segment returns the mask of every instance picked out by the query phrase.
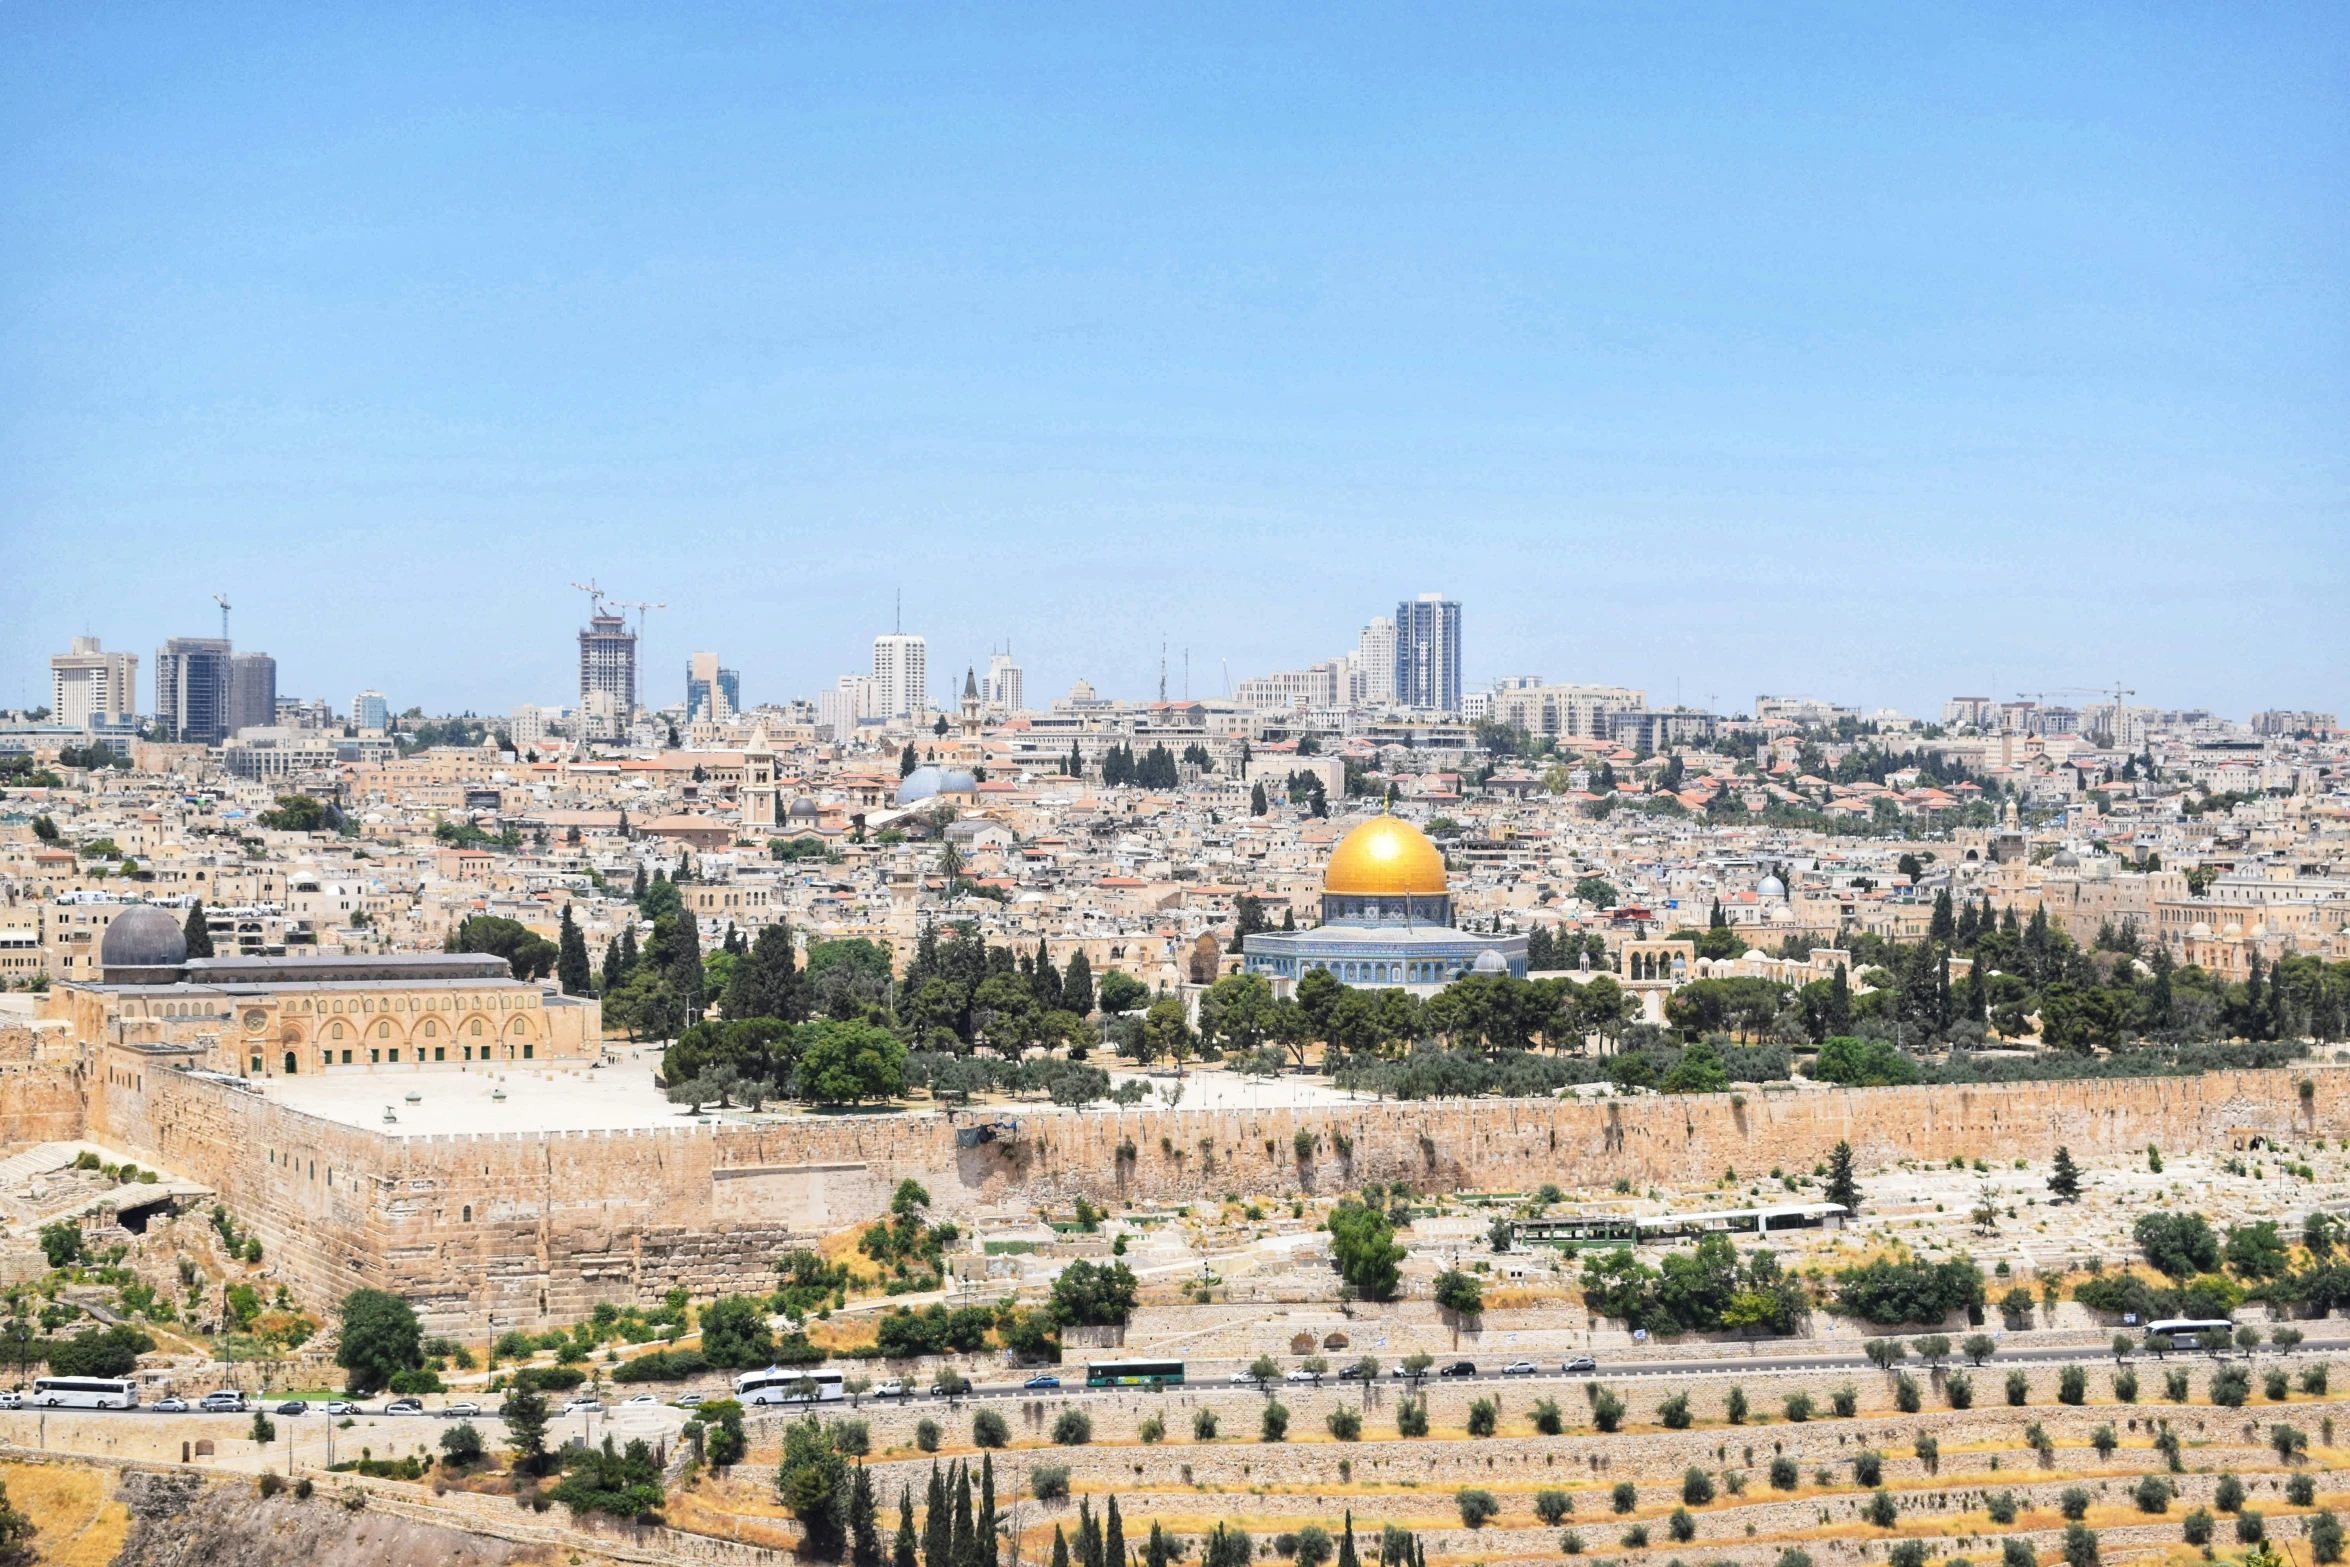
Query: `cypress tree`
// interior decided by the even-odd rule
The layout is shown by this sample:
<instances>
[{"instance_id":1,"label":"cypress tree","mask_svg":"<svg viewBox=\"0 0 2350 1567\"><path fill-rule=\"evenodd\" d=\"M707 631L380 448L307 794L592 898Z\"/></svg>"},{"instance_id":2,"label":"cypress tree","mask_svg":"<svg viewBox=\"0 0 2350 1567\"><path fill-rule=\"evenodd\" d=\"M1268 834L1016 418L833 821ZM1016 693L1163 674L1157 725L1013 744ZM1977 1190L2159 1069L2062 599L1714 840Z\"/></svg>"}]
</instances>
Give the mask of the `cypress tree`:
<instances>
[{"instance_id":1,"label":"cypress tree","mask_svg":"<svg viewBox=\"0 0 2350 1567\"><path fill-rule=\"evenodd\" d=\"M1062 1009L1064 1000L1061 973L1051 961L1045 940L1040 937L1032 968L1032 986L1041 1009L1049 1011Z\"/></svg>"},{"instance_id":2,"label":"cypress tree","mask_svg":"<svg viewBox=\"0 0 2350 1567\"><path fill-rule=\"evenodd\" d=\"M1081 1567L1105 1567L1103 1556L1103 1545L1099 1522L1092 1512L1088 1499L1080 1498L1077 1550Z\"/></svg>"},{"instance_id":3,"label":"cypress tree","mask_svg":"<svg viewBox=\"0 0 2350 1567\"><path fill-rule=\"evenodd\" d=\"M1062 981L1061 996L1064 1008L1082 1017L1090 1014L1095 1008L1095 986L1086 952L1080 947L1071 957Z\"/></svg>"},{"instance_id":4,"label":"cypress tree","mask_svg":"<svg viewBox=\"0 0 2350 1567\"><path fill-rule=\"evenodd\" d=\"M644 865L640 862L637 867L631 899L641 903L647 892L649 885Z\"/></svg>"},{"instance_id":5,"label":"cypress tree","mask_svg":"<svg viewBox=\"0 0 2350 1567\"><path fill-rule=\"evenodd\" d=\"M202 900L198 899L191 906L183 928L187 958L211 958L216 956L209 932Z\"/></svg>"},{"instance_id":6,"label":"cypress tree","mask_svg":"<svg viewBox=\"0 0 2350 1567\"><path fill-rule=\"evenodd\" d=\"M1929 928L1929 940L1947 944L1953 942L1957 935L1952 898L1948 888L1938 893L1934 903Z\"/></svg>"},{"instance_id":7,"label":"cypress tree","mask_svg":"<svg viewBox=\"0 0 2350 1567\"><path fill-rule=\"evenodd\" d=\"M1830 1037L1848 1034L1851 1024L1851 994L1845 965L1837 964L1832 976L1826 1025Z\"/></svg>"},{"instance_id":8,"label":"cypress tree","mask_svg":"<svg viewBox=\"0 0 2350 1567\"><path fill-rule=\"evenodd\" d=\"M1263 817L1269 812L1269 802L1262 781L1252 783L1250 802L1250 812L1253 817Z\"/></svg>"},{"instance_id":9,"label":"cypress tree","mask_svg":"<svg viewBox=\"0 0 2350 1567\"><path fill-rule=\"evenodd\" d=\"M891 1567L920 1567L918 1556L918 1538L914 1523L910 1487L901 1485L898 1525L894 1542Z\"/></svg>"},{"instance_id":10,"label":"cypress tree","mask_svg":"<svg viewBox=\"0 0 2350 1567\"><path fill-rule=\"evenodd\" d=\"M563 908L559 933L559 950L557 964L557 976L562 993L575 996L589 994L592 988L592 972L582 933L573 919L571 907L568 903Z\"/></svg>"},{"instance_id":11,"label":"cypress tree","mask_svg":"<svg viewBox=\"0 0 2350 1567\"><path fill-rule=\"evenodd\" d=\"M1355 1545L1351 1511L1350 1507L1345 1513L1344 1527L1339 1542L1336 1567L1359 1567Z\"/></svg>"},{"instance_id":12,"label":"cypress tree","mask_svg":"<svg viewBox=\"0 0 2350 1567\"><path fill-rule=\"evenodd\" d=\"M623 972L622 959L622 941L617 938L609 939L603 951L601 974L602 990L608 994L620 985Z\"/></svg>"},{"instance_id":13,"label":"cypress tree","mask_svg":"<svg viewBox=\"0 0 2350 1567\"><path fill-rule=\"evenodd\" d=\"M882 1550L877 1523L874 1491L866 1467L860 1461L852 1472L849 1517L851 1544L851 1567L882 1567Z\"/></svg>"},{"instance_id":14,"label":"cypress tree","mask_svg":"<svg viewBox=\"0 0 2350 1567\"><path fill-rule=\"evenodd\" d=\"M1145 1567L1168 1567L1169 1555L1165 1536L1158 1521L1153 1520L1144 1558Z\"/></svg>"},{"instance_id":15,"label":"cypress tree","mask_svg":"<svg viewBox=\"0 0 2350 1567\"><path fill-rule=\"evenodd\" d=\"M639 950L633 925L623 929L621 940L620 968L623 977L637 966L639 958Z\"/></svg>"},{"instance_id":16,"label":"cypress tree","mask_svg":"<svg viewBox=\"0 0 2350 1567\"><path fill-rule=\"evenodd\" d=\"M1115 1493L1109 1498L1104 1533L1104 1548L1105 1567L1125 1567L1125 1550L1121 1515Z\"/></svg>"},{"instance_id":17,"label":"cypress tree","mask_svg":"<svg viewBox=\"0 0 2350 1567\"><path fill-rule=\"evenodd\" d=\"M972 1489L967 1465L957 1464L955 1494L949 1556L956 1567L977 1567Z\"/></svg>"},{"instance_id":18,"label":"cypress tree","mask_svg":"<svg viewBox=\"0 0 2350 1567\"><path fill-rule=\"evenodd\" d=\"M1987 990L1983 976L1984 962L1978 957L1970 966L1966 984L1966 1015L1979 1023L1987 1020Z\"/></svg>"},{"instance_id":19,"label":"cypress tree","mask_svg":"<svg viewBox=\"0 0 2350 1567\"><path fill-rule=\"evenodd\" d=\"M934 1459L927 1490L923 1538L923 1567L953 1567L951 1560L951 1508L948 1502L946 1483Z\"/></svg>"},{"instance_id":20,"label":"cypress tree","mask_svg":"<svg viewBox=\"0 0 2350 1567\"><path fill-rule=\"evenodd\" d=\"M2054 1155L2052 1174L2046 1184L2053 1195L2060 1200L2070 1201L2078 1199L2081 1189L2080 1172L2067 1147L2060 1144Z\"/></svg>"},{"instance_id":21,"label":"cypress tree","mask_svg":"<svg viewBox=\"0 0 2350 1567\"><path fill-rule=\"evenodd\" d=\"M1066 1538L1061 1526L1056 1524L1054 1542L1049 1567L1070 1567L1070 1555Z\"/></svg>"}]
</instances>

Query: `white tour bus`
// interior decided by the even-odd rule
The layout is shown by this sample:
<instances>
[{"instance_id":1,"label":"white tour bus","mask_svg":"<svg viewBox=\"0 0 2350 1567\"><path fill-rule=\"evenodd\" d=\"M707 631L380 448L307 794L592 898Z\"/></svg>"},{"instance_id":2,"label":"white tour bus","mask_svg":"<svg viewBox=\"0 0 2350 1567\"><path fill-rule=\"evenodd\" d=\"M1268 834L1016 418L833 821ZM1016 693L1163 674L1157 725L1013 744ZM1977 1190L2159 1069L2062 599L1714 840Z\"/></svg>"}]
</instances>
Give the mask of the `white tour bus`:
<instances>
[{"instance_id":1,"label":"white tour bus","mask_svg":"<svg viewBox=\"0 0 2350 1567\"><path fill-rule=\"evenodd\" d=\"M2233 1333L2235 1323L2228 1319L2163 1319L2148 1324L2144 1332L2150 1342L2158 1337L2166 1340L2173 1349L2198 1349L2201 1336L2207 1333Z\"/></svg>"},{"instance_id":2,"label":"white tour bus","mask_svg":"<svg viewBox=\"0 0 2350 1567\"><path fill-rule=\"evenodd\" d=\"M747 1406L838 1401L845 1396L843 1372L810 1370L786 1370L772 1366L762 1371L747 1373L737 1378L734 1383L735 1397Z\"/></svg>"},{"instance_id":3,"label":"white tour bus","mask_svg":"<svg viewBox=\"0 0 2350 1567\"><path fill-rule=\"evenodd\" d=\"M135 1382L118 1379L72 1377L50 1377L36 1379L30 1401L34 1406L42 1407L131 1409L137 1406L138 1394Z\"/></svg>"}]
</instances>

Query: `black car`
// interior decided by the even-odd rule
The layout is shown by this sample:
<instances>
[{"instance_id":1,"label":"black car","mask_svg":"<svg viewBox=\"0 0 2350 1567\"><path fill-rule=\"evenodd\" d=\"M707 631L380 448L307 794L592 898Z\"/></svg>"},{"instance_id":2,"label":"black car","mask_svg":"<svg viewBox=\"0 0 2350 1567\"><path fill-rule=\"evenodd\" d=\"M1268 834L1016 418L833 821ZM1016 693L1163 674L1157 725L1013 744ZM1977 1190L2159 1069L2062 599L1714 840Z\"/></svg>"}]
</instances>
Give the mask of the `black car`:
<instances>
[{"instance_id":1,"label":"black car","mask_svg":"<svg viewBox=\"0 0 2350 1567\"><path fill-rule=\"evenodd\" d=\"M1473 1362L1464 1360L1445 1366L1438 1374L1443 1377L1473 1377L1477 1375L1477 1368Z\"/></svg>"},{"instance_id":2,"label":"black car","mask_svg":"<svg viewBox=\"0 0 2350 1567\"><path fill-rule=\"evenodd\" d=\"M281 1403L274 1411L279 1416L298 1416L308 1413L309 1405L303 1401L293 1400Z\"/></svg>"}]
</instances>

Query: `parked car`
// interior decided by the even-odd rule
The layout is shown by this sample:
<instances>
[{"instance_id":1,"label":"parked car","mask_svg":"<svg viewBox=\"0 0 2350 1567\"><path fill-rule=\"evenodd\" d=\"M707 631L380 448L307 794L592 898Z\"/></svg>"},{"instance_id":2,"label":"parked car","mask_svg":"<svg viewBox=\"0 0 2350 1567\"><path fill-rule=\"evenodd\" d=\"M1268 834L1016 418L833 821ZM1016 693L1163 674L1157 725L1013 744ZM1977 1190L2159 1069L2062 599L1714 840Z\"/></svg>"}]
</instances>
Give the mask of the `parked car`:
<instances>
[{"instance_id":1,"label":"parked car","mask_svg":"<svg viewBox=\"0 0 2350 1567\"><path fill-rule=\"evenodd\" d=\"M1539 1368L1530 1360L1520 1360L1504 1367L1501 1374L1508 1376L1535 1375Z\"/></svg>"},{"instance_id":2,"label":"parked car","mask_svg":"<svg viewBox=\"0 0 2350 1567\"><path fill-rule=\"evenodd\" d=\"M0 1391L0 1410L14 1410L24 1408L24 1395L20 1390Z\"/></svg>"},{"instance_id":3,"label":"parked car","mask_svg":"<svg viewBox=\"0 0 2350 1567\"><path fill-rule=\"evenodd\" d=\"M467 1400L443 1405L438 1413L442 1418L467 1419L479 1416L482 1412L481 1405Z\"/></svg>"},{"instance_id":4,"label":"parked car","mask_svg":"<svg viewBox=\"0 0 2350 1567\"><path fill-rule=\"evenodd\" d=\"M273 1413L283 1416L298 1416L307 1414L309 1407L306 1402L298 1400L288 1400L277 1405Z\"/></svg>"},{"instance_id":5,"label":"parked car","mask_svg":"<svg viewBox=\"0 0 2350 1567\"><path fill-rule=\"evenodd\" d=\"M173 1413L187 1412L190 1406L185 1400L176 1396L167 1396L150 1407L156 1412ZM19 1407L21 1400L19 1394L0 1395L0 1407L9 1408ZM9 1399L17 1399L16 1403L5 1402Z\"/></svg>"},{"instance_id":6,"label":"parked car","mask_svg":"<svg viewBox=\"0 0 2350 1567\"><path fill-rule=\"evenodd\" d=\"M420 1398L412 1397L403 1397L389 1400L382 1411L385 1415L408 1416L421 1416L425 1414L425 1409Z\"/></svg>"},{"instance_id":7,"label":"parked car","mask_svg":"<svg viewBox=\"0 0 2350 1567\"><path fill-rule=\"evenodd\" d=\"M601 1413L604 1407L600 1399L592 1397L574 1398L566 1403L559 1413L564 1416L580 1413Z\"/></svg>"},{"instance_id":8,"label":"parked car","mask_svg":"<svg viewBox=\"0 0 2350 1567\"><path fill-rule=\"evenodd\" d=\"M1443 1367L1439 1373L1440 1377L1473 1377L1477 1375L1477 1368L1473 1362L1462 1360Z\"/></svg>"},{"instance_id":9,"label":"parked car","mask_svg":"<svg viewBox=\"0 0 2350 1567\"><path fill-rule=\"evenodd\" d=\"M625 1408L634 1407L650 1407L657 1406L660 1402L656 1394L649 1393L643 1393L633 1396L624 1401L621 1407Z\"/></svg>"},{"instance_id":10,"label":"parked car","mask_svg":"<svg viewBox=\"0 0 2350 1567\"><path fill-rule=\"evenodd\" d=\"M900 1378L889 1378L878 1382L871 1391L873 1396L880 1398L904 1398L908 1392L907 1384Z\"/></svg>"},{"instance_id":11,"label":"parked car","mask_svg":"<svg viewBox=\"0 0 2350 1567\"><path fill-rule=\"evenodd\" d=\"M1031 1390L1044 1389L1059 1389L1063 1383L1058 1375L1046 1373L1029 1378L1023 1384L1023 1388Z\"/></svg>"},{"instance_id":12,"label":"parked car","mask_svg":"<svg viewBox=\"0 0 2350 1567\"><path fill-rule=\"evenodd\" d=\"M697 1408L705 1402L705 1395L698 1392L686 1392L673 1401L674 1408L691 1409Z\"/></svg>"},{"instance_id":13,"label":"parked car","mask_svg":"<svg viewBox=\"0 0 2350 1567\"><path fill-rule=\"evenodd\" d=\"M1597 1372L1596 1360L1589 1355L1571 1358L1562 1364L1562 1371L1568 1374Z\"/></svg>"},{"instance_id":14,"label":"parked car","mask_svg":"<svg viewBox=\"0 0 2350 1567\"><path fill-rule=\"evenodd\" d=\"M247 1407L243 1393L231 1390L217 1390L204 1394L198 1406L203 1412L214 1413L243 1413Z\"/></svg>"}]
</instances>

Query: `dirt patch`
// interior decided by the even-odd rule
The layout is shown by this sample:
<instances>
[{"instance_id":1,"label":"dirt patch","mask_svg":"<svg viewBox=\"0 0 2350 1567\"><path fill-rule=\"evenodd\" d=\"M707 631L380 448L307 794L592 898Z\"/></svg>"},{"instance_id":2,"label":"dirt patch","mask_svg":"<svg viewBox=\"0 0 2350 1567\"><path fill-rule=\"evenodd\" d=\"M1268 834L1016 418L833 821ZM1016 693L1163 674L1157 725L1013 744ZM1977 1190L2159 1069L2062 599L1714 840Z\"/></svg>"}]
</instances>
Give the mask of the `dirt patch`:
<instances>
[{"instance_id":1,"label":"dirt patch","mask_svg":"<svg viewBox=\"0 0 2350 1567\"><path fill-rule=\"evenodd\" d=\"M305 1501L286 1493L264 1500L251 1482L210 1483L199 1474L124 1472L118 1494L129 1515L129 1530L114 1567L302 1567L331 1562L366 1562L372 1567L484 1567L552 1563L556 1558L543 1548L517 1545L365 1509L349 1510L325 1487Z\"/></svg>"}]
</instances>

